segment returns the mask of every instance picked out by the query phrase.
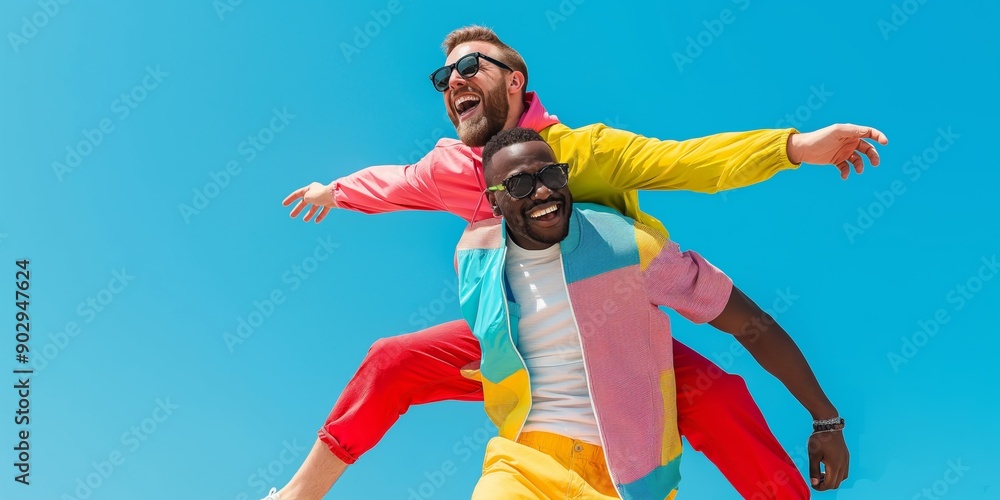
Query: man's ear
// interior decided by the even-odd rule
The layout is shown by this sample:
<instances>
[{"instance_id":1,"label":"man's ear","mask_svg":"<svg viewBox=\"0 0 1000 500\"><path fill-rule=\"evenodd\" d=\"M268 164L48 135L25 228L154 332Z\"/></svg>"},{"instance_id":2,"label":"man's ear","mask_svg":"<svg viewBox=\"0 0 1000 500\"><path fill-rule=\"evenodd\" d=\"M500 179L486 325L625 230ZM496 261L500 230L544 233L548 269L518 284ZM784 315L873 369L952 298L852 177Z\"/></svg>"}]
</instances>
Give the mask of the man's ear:
<instances>
[{"instance_id":1,"label":"man's ear","mask_svg":"<svg viewBox=\"0 0 1000 500\"><path fill-rule=\"evenodd\" d=\"M510 78L508 84L508 93L518 93L522 92L524 85L524 75L519 71L514 71L510 74Z\"/></svg>"},{"instance_id":2,"label":"man's ear","mask_svg":"<svg viewBox=\"0 0 1000 500\"><path fill-rule=\"evenodd\" d=\"M494 192L487 191L486 196L488 202L495 217L496 216L501 216L496 200Z\"/></svg>"}]
</instances>

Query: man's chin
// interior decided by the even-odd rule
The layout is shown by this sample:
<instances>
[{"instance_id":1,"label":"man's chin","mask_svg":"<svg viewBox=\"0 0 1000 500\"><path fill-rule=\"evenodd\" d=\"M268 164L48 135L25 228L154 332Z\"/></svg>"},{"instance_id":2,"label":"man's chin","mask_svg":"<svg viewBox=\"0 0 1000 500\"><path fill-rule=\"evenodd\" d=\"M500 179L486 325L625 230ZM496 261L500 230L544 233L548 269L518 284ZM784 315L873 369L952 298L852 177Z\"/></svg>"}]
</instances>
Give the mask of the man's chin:
<instances>
[{"instance_id":1,"label":"man's chin","mask_svg":"<svg viewBox=\"0 0 1000 500\"><path fill-rule=\"evenodd\" d=\"M474 120L466 123L460 123L456 130L460 140L469 147L484 147L491 137L485 124L477 123Z\"/></svg>"},{"instance_id":2,"label":"man's chin","mask_svg":"<svg viewBox=\"0 0 1000 500\"><path fill-rule=\"evenodd\" d=\"M540 231L529 227L528 233L532 240L549 245L553 245L561 242L568 236L569 228L568 221L564 221L564 223L554 227L548 228L543 231Z\"/></svg>"},{"instance_id":3,"label":"man's chin","mask_svg":"<svg viewBox=\"0 0 1000 500\"><path fill-rule=\"evenodd\" d=\"M489 120L484 116L479 116L461 123L456 127L456 131L461 141L468 146L473 147L484 147L491 138L503 130L503 124L491 124Z\"/></svg>"}]
</instances>

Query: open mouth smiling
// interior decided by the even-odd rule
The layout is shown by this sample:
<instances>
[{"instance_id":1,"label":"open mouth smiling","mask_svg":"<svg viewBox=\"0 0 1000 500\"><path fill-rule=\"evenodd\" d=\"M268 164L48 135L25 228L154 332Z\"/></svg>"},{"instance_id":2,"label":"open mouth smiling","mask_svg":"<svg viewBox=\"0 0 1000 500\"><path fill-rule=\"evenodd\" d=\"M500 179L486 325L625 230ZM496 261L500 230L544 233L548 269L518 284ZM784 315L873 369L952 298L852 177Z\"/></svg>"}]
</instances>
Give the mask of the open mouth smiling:
<instances>
[{"instance_id":1,"label":"open mouth smiling","mask_svg":"<svg viewBox=\"0 0 1000 500\"><path fill-rule=\"evenodd\" d=\"M472 113L481 103L481 98L474 94L468 93L457 97L454 101L454 108L460 117L465 117Z\"/></svg>"},{"instance_id":2,"label":"open mouth smiling","mask_svg":"<svg viewBox=\"0 0 1000 500\"><path fill-rule=\"evenodd\" d=\"M539 206L527 213L529 219L543 222L550 221L559 216L558 211L560 206L560 202L550 202Z\"/></svg>"}]
</instances>

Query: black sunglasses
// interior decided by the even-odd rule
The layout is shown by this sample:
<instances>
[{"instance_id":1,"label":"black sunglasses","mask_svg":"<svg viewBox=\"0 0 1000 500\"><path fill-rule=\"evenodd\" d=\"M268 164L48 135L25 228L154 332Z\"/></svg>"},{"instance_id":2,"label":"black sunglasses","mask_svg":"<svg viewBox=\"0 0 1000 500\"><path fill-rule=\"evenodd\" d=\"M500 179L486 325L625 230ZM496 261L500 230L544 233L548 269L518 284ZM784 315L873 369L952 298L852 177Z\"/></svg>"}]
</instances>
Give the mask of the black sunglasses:
<instances>
[{"instance_id":1,"label":"black sunglasses","mask_svg":"<svg viewBox=\"0 0 1000 500\"><path fill-rule=\"evenodd\" d=\"M444 92L448 88L451 74L453 70L457 70L459 74L466 79L470 78L476 75L480 68L480 58L484 59L505 70L513 71L509 66L497 60L479 52L473 52L462 57L452 64L441 67L432 73L430 77L435 89L440 92Z\"/></svg>"},{"instance_id":2,"label":"black sunglasses","mask_svg":"<svg viewBox=\"0 0 1000 500\"><path fill-rule=\"evenodd\" d=\"M568 185L568 163L559 163L545 166L536 173L519 173L506 178L501 184L488 187L488 191L499 191L506 190L511 197L515 199L526 198L535 191L536 181L540 180L546 187L553 190L562 189Z\"/></svg>"}]
</instances>

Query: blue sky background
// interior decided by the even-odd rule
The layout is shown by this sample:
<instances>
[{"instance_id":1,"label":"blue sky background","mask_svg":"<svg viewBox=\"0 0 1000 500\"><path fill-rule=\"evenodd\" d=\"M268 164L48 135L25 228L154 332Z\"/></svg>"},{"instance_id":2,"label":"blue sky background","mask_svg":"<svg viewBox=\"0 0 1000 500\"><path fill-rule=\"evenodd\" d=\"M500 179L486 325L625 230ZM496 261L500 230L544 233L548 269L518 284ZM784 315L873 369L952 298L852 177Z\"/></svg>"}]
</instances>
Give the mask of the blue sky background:
<instances>
[{"instance_id":1,"label":"blue sky background","mask_svg":"<svg viewBox=\"0 0 1000 500\"><path fill-rule=\"evenodd\" d=\"M375 216L337 212L318 225L291 220L279 202L292 190L313 180L325 183L363 167L419 157L440 136L454 133L426 76L444 61L437 45L449 30L472 22L491 25L529 61L531 85L551 111L572 127L601 122L660 138L689 138L725 131L786 126L790 113L803 131L845 121L877 126L891 137L880 166L842 183L833 168L805 167L728 195L644 193L643 207L663 220L677 241L708 256L766 309L784 294L792 304L776 316L798 342L847 422L852 474L840 491L817 495L827 499L917 498L924 490L951 498L996 498L997 391L1000 279L977 281L982 265L1000 253L995 153L1000 63L995 5L928 0L782 4L752 0L685 2L522 1L436 5L409 0L299 3L245 2L223 11L209 0L164 3L74 2L52 6L29 0L0 5L0 170L0 261L6 321L0 381L0 497L21 499L255 499L291 478L335 399L375 338L414 330L413 313L433 307L439 321L459 318L456 303L439 303L453 277L452 250L463 224L448 214L403 213ZM467 498L480 473L485 417L479 404L451 402L412 409L376 448L349 470L330 498L407 498L419 490L436 498ZM809 415L748 356L725 357L731 337L678 320L674 335L746 380L776 434L804 470ZM31 418L31 486L14 483L15 408L13 279L16 259L31 258ZM684 455L682 492L686 498L738 498L707 460L693 452ZM283 299L243 343L228 349L224 337L277 289ZM321 239L337 247L298 284L282 277L312 256ZM285 114L285 127L252 157L242 142L271 124L276 112ZM373 37L346 55L343 47L390 5ZM89 136L95 144L71 171L52 169ZM234 173L223 188L199 195L230 163ZM438 487L428 481L448 461L458 469ZM948 319L931 338L915 333L936 316ZM908 162L915 154L935 159L918 176ZM125 112L121 93L143 98ZM200 207L184 216L181 204Z\"/></svg>"}]
</instances>

